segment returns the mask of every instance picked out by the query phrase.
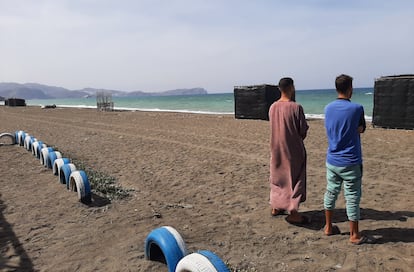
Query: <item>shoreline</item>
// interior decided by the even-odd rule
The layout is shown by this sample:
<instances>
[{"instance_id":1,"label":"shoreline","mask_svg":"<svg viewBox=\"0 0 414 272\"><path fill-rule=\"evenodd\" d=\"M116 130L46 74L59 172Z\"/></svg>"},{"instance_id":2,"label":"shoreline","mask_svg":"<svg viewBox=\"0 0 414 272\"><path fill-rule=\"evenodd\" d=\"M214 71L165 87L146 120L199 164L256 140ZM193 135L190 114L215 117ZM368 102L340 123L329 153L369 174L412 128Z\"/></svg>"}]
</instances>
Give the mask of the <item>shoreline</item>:
<instances>
[{"instance_id":1,"label":"shoreline","mask_svg":"<svg viewBox=\"0 0 414 272\"><path fill-rule=\"evenodd\" d=\"M223 115L230 116L236 114L233 112L216 112L202 111L180 110L158 109L144 109L138 108L118 107L114 107L114 111L121 112L125 111L126 112L155 112L178 113L182 113L208 115ZM77 105L56 105L56 108L63 108L86 109L92 109L97 110L97 106ZM324 114L305 114L306 120L324 120ZM371 123L372 121L372 116L365 115L366 122ZM27 105L27 107L38 107L47 106L49 105ZM254 120L256 119L251 119Z\"/></svg>"}]
</instances>

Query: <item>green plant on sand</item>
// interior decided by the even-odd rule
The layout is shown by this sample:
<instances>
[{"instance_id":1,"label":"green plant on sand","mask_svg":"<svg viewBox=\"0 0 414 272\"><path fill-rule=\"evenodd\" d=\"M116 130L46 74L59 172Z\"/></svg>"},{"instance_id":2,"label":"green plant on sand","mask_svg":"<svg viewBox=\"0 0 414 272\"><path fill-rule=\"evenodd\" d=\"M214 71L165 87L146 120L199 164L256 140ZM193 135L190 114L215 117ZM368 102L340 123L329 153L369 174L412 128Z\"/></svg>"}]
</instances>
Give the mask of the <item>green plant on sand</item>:
<instances>
[{"instance_id":1,"label":"green plant on sand","mask_svg":"<svg viewBox=\"0 0 414 272\"><path fill-rule=\"evenodd\" d=\"M75 164L78 169L84 170L88 177L91 186L91 190L96 193L111 200L116 200L123 199L130 196L131 189L126 189L117 184L115 178L103 172L95 170L87 166L84 162L77 159L72 159L72 163Z\"/></svg>"}]
</instances>

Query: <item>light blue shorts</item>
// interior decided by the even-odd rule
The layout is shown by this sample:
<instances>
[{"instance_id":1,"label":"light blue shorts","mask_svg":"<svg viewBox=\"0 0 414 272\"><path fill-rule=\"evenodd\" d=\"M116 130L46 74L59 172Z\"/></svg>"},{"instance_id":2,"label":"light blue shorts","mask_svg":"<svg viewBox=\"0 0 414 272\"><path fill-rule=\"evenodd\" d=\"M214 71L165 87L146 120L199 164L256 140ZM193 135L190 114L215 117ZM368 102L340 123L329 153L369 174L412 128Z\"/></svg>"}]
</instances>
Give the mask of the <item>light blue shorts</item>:
<instances>
[{"instance_id":1,"label":"light blue shorts","mask_svg":"<svg viewBox=\"0 0 414 272\"><path fill-rule=\"evenodd\" d=\"M360 217L360 210L359 206L362 193L361 187L362 179L362 165L356 165L344 167L339 167L331 165L327 163L326 164L327 171L326 175L327 181L327 186L326 191L324 197L324 208L327 210L333 210L335 207L335 203L337 198L341 191L342 183L344 184L344 195L346 202L346 208L348 219L351 221L359 221Z\"/></svg>"}]
</instances>

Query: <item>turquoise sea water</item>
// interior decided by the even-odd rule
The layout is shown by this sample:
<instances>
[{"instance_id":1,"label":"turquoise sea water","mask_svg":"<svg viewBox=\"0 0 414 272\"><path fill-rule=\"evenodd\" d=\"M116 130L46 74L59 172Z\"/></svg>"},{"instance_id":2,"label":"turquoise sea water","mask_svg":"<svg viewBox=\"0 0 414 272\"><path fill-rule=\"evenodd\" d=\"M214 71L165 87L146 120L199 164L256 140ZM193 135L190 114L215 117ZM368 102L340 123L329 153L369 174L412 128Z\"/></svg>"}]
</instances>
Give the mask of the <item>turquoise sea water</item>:
<instances>
[{"instance_id":1,"label":"turquoise sea water","mask_svg":"<svg viewBox=\"0 0 414 272\"><path fill-rule=\"evenodd\" d=\"M116 109L155 111L162 111L185 112L196 113L219 114L234 114L234 93L225 93L223 94L213 94L189 96L171 96L149 97L113 97L114 104ZM319 118L323 118L324 106L336 98L336 91L333 89L324 89L322 90L310 90L296 91L296 101L304 107L305 114L309 117ZM58 106L96 108L96 98L80 98L78 99L62 99L30 100L26 101L28 105L50 105L54 104ZM352 101L363 105L365 109L365 114L368 118L372 116L373 102L373 88L355 88L353 94Z\"/></svg>"}]
</instances>

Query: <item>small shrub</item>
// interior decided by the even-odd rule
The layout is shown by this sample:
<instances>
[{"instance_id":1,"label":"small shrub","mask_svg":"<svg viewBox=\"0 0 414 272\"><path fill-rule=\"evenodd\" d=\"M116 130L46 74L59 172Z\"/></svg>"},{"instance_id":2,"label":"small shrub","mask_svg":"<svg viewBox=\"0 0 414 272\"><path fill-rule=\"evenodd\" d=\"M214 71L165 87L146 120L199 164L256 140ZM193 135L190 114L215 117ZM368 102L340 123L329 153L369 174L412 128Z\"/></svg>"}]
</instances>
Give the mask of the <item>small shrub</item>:
<instances>
[{"instance_id":1,"label":"small shrub","mask_svg":"<svg viewBox=\"0 0 414 272\"><path fill-rule=\"evenodd\" d=\"M115 178L103 172L95 170L87 166L84 162L77 159L72 159L72 164L76 165L77 169L81 169L85 171L88 177L88 179L91 185L91 190L96 193L111 200L116 200L123 199L130 196L131 189L126 189L117 184Z\"/></svg>"}]
</instances>

